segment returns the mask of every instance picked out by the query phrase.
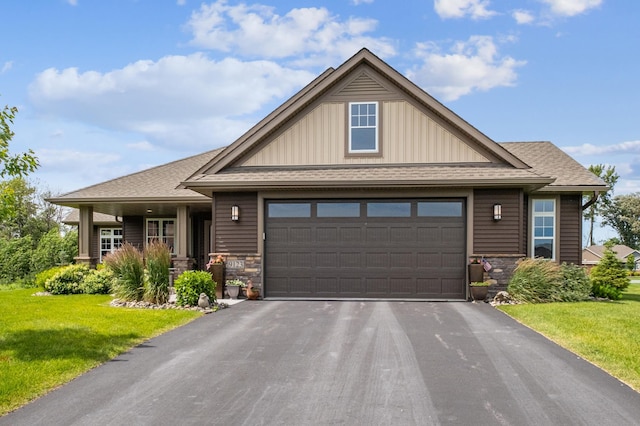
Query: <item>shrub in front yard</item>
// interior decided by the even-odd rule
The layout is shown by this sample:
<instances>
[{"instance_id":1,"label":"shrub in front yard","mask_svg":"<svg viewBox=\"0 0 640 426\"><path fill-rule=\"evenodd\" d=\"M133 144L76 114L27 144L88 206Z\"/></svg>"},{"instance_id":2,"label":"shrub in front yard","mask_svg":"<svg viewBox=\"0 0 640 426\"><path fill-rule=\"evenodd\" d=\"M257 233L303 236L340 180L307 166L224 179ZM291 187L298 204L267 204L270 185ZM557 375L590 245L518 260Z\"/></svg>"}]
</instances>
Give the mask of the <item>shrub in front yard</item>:
<instances>
[{"instance_id":1,"label":"shrub in front yard","mask_svg":"<svg viewBox=\"0 0 640 426\"><path fill-rule=\"evenodd\" d=\"M44 270L36 274L35 279L35 285L40 288L44 289L46 281L53 277L57 273L62 270L68 266L56 266Z\"/></svg>"},{"instance_id":2,"label":"shrub in front yard","mask_svg":"<svg viewBox=\"0 0 640 426\"><path fill-rule=\"evenodd\" d=\"M150 243L145 250L146 265L147 271L145 283L145 291L144 296L145 300L151 303L163 304L169 299L169 271L171 264L171 255L168 245L158 241Z\"/></svg>"},{"instance_id":3,"label":"shrub in front yard","mask_svg":"<svg viewBox=\"0 0 640 426\"><path fill-rule=\"evenodd\" d=\"M124 243L119 249L105 257L104 261L105 267L113 272L115 278L112 289L117 298L128 301L138 301L142 300L144 289L144 269L143 256L134 246L128 243Z\"/></svg>"},{"instance_id":4,"label":"shrub in front yard","mask_svg":"<svg viewBox=\"0 0 640 426\"><path fill-rule=\"evenodd\" d=\"M100 269L92 270L85 276L81 286L83 293L90 294L108 294L110 293L115 278L113 272L107 268L102 268Z\"/></svg>"},{"instance_id":5,"label":"shrub in front yard","mask_svg":"<svg viewBox=\"0 0 640 426\"><path fill-rule=\"evenodd\" d=\"M594 296L616 300L620 299L623 291L631 284L626 270L622 262L616 257L615 253L610 246L606 246L603 257L598 264L591 269L590 276L592 287L592 292Z\"/></svg>"},{"instance_id":6,"label":"shrub in front yard","mask_svg":"<svg viewBox=\"0 0 640 426\"><path fill-rule=\"evenodd\" d=\"M193 306L197 305L200 294L205 292L211 301L215 301L215 291L216 285L212 278L210 273L205 271L185 271L175 280L174 284L176 292L176 304L180 306L189 305Z\"/></svg>"},{"instance_id":7,"label":"shrub in front yard","mask_svg":"<svg viewBox=\"0 0 640 426\"><path fill-rule=\"evenodd\" d=\"M527 303L536 303L578 301L589 299L591 285L585 271L578 266L565 264L560 265L553 261L537 258L539 259L525 259L518 264L509 282L507 290L512 297L519 301Z\"/></svg>"},{"instance_id":8,"label":"shrub in front yard","mask_svg":"<svg viewBox=\"0 0 640 426\"><path fill-rule=\"evenodd\" d=\"M82 264L65 266L53 275L52 277L46 280L44 286L45 290L53 294L78 294L83 292L81 284L83 281L85 276L89 274L89 266Z\"/></svg>"}]
</instances>

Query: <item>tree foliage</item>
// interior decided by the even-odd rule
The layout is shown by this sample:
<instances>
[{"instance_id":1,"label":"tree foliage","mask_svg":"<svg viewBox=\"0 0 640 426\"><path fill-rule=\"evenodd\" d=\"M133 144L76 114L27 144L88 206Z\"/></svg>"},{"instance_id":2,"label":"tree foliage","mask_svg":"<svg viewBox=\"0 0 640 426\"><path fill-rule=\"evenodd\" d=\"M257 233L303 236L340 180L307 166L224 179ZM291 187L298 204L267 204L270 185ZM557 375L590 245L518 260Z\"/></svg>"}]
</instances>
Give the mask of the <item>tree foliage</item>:
<instances>
[{"instance_id":1,"label":"tree foliage","mask_svg":"<svg viewBox=\"0 0 640 426\"><path fill-rule=\"evenodd\" d=\"M600 194L596 202L584 211L584 217L589 223L589 230L588 245L593 245L593 230L596 217L602 216L604 212L611 204L613 195L614 187L620 177L615 171L615 166L606 166L603 164L589 166L589 170L604 181L610 188L607 192ZM592 197L594 193L585 194L586 201Z\"/></svg>"},{"instance_id":2,"label":"tree foliage","mask_svg":"<svg viewBox=\"0 0 640 426\"><path fill-rule=\"evenodd\" d=\"M11 154L9 149L11 140L15 134L11 129L10 125L13 124L15 116L18 111L16 107L5 106L0 112L0 177L24 177L29 173L35 171L39 165L37 158L32 150L28 150L27 152L18 154Z\"/></svg>"},{"instance_id":3,"label":"tree foliage","mask_svg":"<svg viewBox=\"0 0 640 426\"><path fill-rule=\"evenodd\" d=\"M609 225L618 233L619 237L620 243L637 250L640 246L640 193L634 193L632 194L616 196L603 212L603 224Z\"/></svg>"},{"instance_id":4,"label":"tree foliage","mask_svg":"<svg viewBox=\"0 0 640 426\"><path fill-rule=\"evenodd\" d=\"M2 201L0 205L0 237L9 238L19 238L30 234L35 241L39 241L40 237L53 229L58 229L62 218L62 208L44 200L52 195L50 191L40 192L31 184L21 177L17 177L6 181L0 181L0 197Z\"/></svg>"}]
</instances>

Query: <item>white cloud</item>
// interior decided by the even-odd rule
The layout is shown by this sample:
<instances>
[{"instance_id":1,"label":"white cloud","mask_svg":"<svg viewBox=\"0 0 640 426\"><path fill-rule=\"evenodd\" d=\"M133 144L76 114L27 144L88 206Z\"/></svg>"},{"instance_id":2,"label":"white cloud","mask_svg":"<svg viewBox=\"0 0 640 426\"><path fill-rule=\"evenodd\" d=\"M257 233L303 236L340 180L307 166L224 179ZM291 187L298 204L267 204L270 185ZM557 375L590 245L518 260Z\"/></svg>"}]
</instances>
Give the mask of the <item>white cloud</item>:
<instances>
[{"instance_id":1,"label":"white cloud","mask_svg":"<svg viewBox=\"0 0 640 426\"><path fill-rule=\"evenodd\" d=\"M449 53L441 53L439 47L433 43L418 43L416 50L416 56L422 59L423 63L407 72L407 77L433 95L440 97L445 101L452 101L475 91L487 91L496 87L515 85L517 79L516 68L524 65L527 61L519 61L507 56L499 56L498 49L491 36L471 36L468 40L456 42Z\"/></svg>"},{"instance_id":2,"label":"white cloud","mask_svg":"<svg viewBox=\"0 0 640 426\"><path fill-rule=\"evenodd\" d=\"M512 12L512 16L518 24L532 24L535 18L533 14L529 11L525 10L516 10Z\"/></svg>"},{"instance_id":3,"label":"white cloud","mask_svg":"<svg viewBox=\"0 0 640 426\"><path fill-rule=\"evenodd\" d=\"M77 0L67 0L67 2L68 4L73 6L77 6Z\"/></svg>"},{"instance_id":4,"label":"white cloud","mask_svg":"<svg viewBox=\"0 0 640 426\"><path fill-rule=\"evenodd\" d=\"M490 18L498 13L487 9L491 1L488 0L434 0L434 8L436 12L442 19L457 18L461 18L468 16L474 19L483 19Z\"/></svg>"},{"instance_id":5,"label":"white cloud","mask_svg":"<svg viewBox=\"0 0 640 426\"><path fill-rule=\"evenodd\" d=\"M140 151L152 151L156 148L151 143L146 140L127 144L126 147L133 150Z\"/></svg>"},{"instance_id":6,"label":"white cloud","mask_svg":"<svg viewBox=\"0 0 640 426\"><path fill-rule=\"evenodd\" d=\"M115 130L140 132L145 138L167 145L206 144L204 148L230 143L255 119L248 120L248 115L256 112L269 103L286 97L313 79L314 73L287 68L270 61L241 61L231 58L215 61L200 53L188 56L168 56L156 61L139 61L106 73L91 71L80 72L76 67L59 70L52 68L41 72L29 88L29 96L41 115L59 117Z\"/></svg>"},{"instance_id":7,"label":"white cloud","mask_svg":"<svg viewBox=\"0 0 640 426\"><path fill-rule=\"evenodd\" d=\"M182 6L184 6L186 4L186 0L177 0L177 5Z\"/></svg>"},{"instance_id":8,"label":"white cloud","mask_svg":"<svg viewBox=\"0 0 640 426\"><path fill-rule=\"evenodd\" d=\"M357 6L357 5L366 4L371 4L375 1L373 0L352 0L351 3Z\"/></svg>"},{"instance_id":9,"label":"white cloud","mask_svg":"<svg viewBox=\"0 0 640 426\"><path fill-rule=\"evenodd\" d=\"M5 62L0 70L0 74L3 74L9 71L13 66L13 61L9 61Z\"/></svg>"},{"instance_id":10,"label":"white cloud","mask_svg":"<svg viewBox=\"0 0 640 426\"><path fill-rule=\"evenodd\" d=\"M274 59L296 58L293 64L302 65L330 66L351 56L365 46L381 57L387 57L396 54L393 45L388 39L370 37L365 34L375 30L377 23L375 19L357 18L353 17L343 21L333 15L325 8L294 8L282 16L275 13L274 7L257 4L228 5L226 0L220 0L209 5L203 4L199 10L193 13L187 25L193 35L192 44L203 48L225 52L232 52L236 55Z\"/></svg>"},{"instance_id":11,"label":"white cloud","mask_svg":"<svg viewBox=\"0 0 640 426\"><path fill-rule=\"evenodd\" d=\"M556 15L569 17L581 14L589 10L597 7L601 5L603 0L542 0L543 3L549 5L551 12Z\"/></svg>"},{"instance_id":12,"label":"white cloud","mask_svg":"<svg viewBox=\"0 0 640 426\"><path fill-rule=\"evenodd\" d=\"M608 145L602 145L584 144L577 146L570 146L561 148L568 154L577 156L586 155L622 154L636 153L640 153L640 140L636 141L628 141L616 144Z\"/></svg>"}]
</instances>

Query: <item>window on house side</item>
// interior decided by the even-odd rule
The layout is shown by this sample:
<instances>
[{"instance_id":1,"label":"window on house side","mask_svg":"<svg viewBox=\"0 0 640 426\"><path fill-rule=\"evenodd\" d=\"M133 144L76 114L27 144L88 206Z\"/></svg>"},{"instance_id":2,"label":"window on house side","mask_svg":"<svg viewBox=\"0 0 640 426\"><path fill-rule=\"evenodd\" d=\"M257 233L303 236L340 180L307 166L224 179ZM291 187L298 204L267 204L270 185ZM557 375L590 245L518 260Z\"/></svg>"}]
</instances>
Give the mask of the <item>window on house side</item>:
<instances>
[{"instance_id":1,"label":"window on house side","mask_svg":"<svg viewBox=\"0 0 640 426\"><path fill-rule=\"evenodd\" d=\"M377 102L368 102L366 103L349 103L350 113L349 153L378 153L378 106Z\"/></svg>"},{"instance_id":2,"label":"window on house side","mask_svg":"<svg viewBox=\"0 0 640 426\"><path fill-rule=\"evenodd\" d=\"M147 219L147 245L154 241L160 241L165 243L169 248L172 254L175 254L174 250L175 244L175 219Z\"/></svg>"},{"instance_id":3,"label":"window on house side","mask_svg":"<svg viewBox=\"0 0 640 426\"><path fill-rule=\"evenodd\" d=\"M556 229L555 200L551 199L539 199L533 201L532 210L532 252L534 257L540 257L550 259L555 259L556 255L555 251L556 249L555 241Z\"/></svg>"},{"instance_id":4,"label":"window on house side","mask_svg":"<svg viewBox=\"0 0 640 426\"><path fill-rule=\"evenodd\" d=\"M100 228L100 262L102 262L105 256L117 250L122 244L122 228Z\"/></svg>"}]
</instances>

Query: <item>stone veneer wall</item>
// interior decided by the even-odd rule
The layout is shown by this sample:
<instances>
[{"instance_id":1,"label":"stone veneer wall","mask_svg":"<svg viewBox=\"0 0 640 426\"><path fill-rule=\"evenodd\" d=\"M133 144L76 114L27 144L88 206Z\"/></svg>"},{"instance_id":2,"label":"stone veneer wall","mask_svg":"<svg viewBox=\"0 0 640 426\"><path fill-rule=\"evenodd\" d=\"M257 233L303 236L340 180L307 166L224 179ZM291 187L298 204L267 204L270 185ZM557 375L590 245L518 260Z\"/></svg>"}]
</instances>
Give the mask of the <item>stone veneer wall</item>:
<instances>
[{"instance_id":1,"label":"stone veneer wall","mask_svg":"<svg viewBox=\"0 0 640 426\"><path fill-rule=\"evenodd\" d=\"M225 262L226 280L240 279L246 283L250 280L256 288L262 288L262 256L259 254L246 254L224 253L209 253L210 258L214 258L219 255L223 255Z\"/></svg>"},{"instance_id":2,"label":"stone veneer wall","mask_svg":"<svg viewBox=\"0 0 640 426\"><path fill-rule=\"evenodd\" d=\"M516 267L519 260L524 257L521 255L495 255L493 256L484 256L485 261L487 261L491 264L492 268L489 272L485 272L485 279L491 282L492 284L489 288L489 293L491 297L500 291L506 291L508 283Z\"/></svg>"}]
</instances>

